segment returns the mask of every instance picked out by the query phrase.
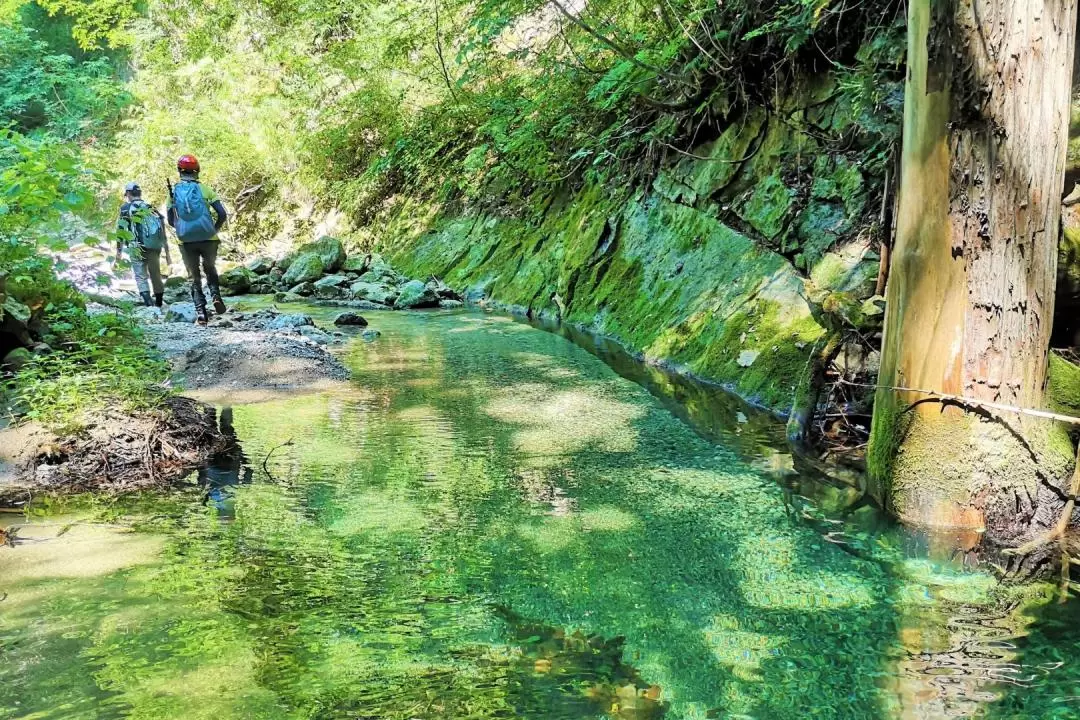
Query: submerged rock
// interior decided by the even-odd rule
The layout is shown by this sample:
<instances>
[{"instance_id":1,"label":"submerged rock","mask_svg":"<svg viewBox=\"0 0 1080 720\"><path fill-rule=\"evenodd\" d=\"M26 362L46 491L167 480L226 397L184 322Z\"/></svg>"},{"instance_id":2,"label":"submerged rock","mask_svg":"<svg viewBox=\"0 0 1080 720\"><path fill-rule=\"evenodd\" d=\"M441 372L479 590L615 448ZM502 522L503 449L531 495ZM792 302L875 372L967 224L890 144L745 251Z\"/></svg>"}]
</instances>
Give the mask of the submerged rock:
<instances>
[{"instance_id":1,"label":"submerged rock","mask_svg":"<svg viewBox=\"0 0 1080 720\"><path fill-rule=\"evenodd\" d=\"M455 309L462 308L465 304L459 300L447 299L443 299L439 301L439 307L443 309Z\"/></svg>"},{"instance_id":2,"label":"submerged rock","mask_svg":"<svg viewBox=\"0 0 1080 720\"><path fill-rule=\"evenodd\" d=\"M438 305L438 298L435 291L419 280L412 280L402 286L400 294L395 303L395 307L399 309L408 309L430 307Z\"/></svg>"},{"instance_id":3,"label":"submerged rock","mask_svg":"<svg viewBox=\"0 0 1080 720\"><path fill-rule=\"evenodd\" d=\"M351 312L344 312L335 317L333 323L338 326L357 326L364 327L368 325L368 321L359 314Z\"/></svg>"},{"instance_id":4,"label":"submerged rock","mask_svg":"<svg viewBox=\"0 0 1080 720\"><path fill-rule=\"evenodd\" d=\"M287 303L293 303L304 302L306 298L298 294L290 292L279 292L275 294L274 298L276 302Z\"/></svg>"},{"instance_id":5,"label":"submerged rock","mask_svg":"<svg viewBox=\"0 0 1080 720\"><path fill-rule=\"evenodd\" d=\"M381 332L375 329L369 329L362 330L361 334L361 338L365 341L370 342L376 339L381 336Z\"/></svg>"}]
</instances>

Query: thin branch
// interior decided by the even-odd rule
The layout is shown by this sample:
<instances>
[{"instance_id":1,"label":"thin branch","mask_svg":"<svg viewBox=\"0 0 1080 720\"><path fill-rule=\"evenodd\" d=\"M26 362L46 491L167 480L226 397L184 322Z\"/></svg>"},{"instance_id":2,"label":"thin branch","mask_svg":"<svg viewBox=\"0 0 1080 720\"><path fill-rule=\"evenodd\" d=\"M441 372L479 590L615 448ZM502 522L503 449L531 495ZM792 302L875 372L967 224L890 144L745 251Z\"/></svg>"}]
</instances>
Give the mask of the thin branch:
<instances>
[{"instance_id":1,"label":"thin branch","mask_svg":"<svg viewBox=\"0 0 1080 720\"><path fill-rule=\"evenodd\" d=\"M444 55L441 36L440 19L440 0L434 0L434 15L435 29L436 51L444 80L452 98L456 101L457 97L455 89L451 80L449 72Z\"/></svg>"},{"instance_id":2,"label":"thin branch","mask_svg":"<svg viewBox=\"0 0 1080 720\"><path fill-rule=\"evenodd\" d=\"M675 75L664 70L639 60L636 55L613 40L605 36L576 15L570 12L557 0L550 0L551 4L569 21L600 42L636 66L640 68L674 81L685 82L686 77Z\"/></svg>"},{"instance_id":3,"label":"thin branch","mask_svg":"<svg viewBox=\"0 0 1080 720\"><path fill-rule=\"evenodd\" d=\"M873 389L880 389L925 395L964 407L980 408L996 410L1052 420L1069 424L1080 426L1080 418L1047 411L1010 405L988 401L977 400L953 394L923 389L889 385L857 383L845 380L840 380L845 384L852 386Z\"/></svg>"}]
</instances>

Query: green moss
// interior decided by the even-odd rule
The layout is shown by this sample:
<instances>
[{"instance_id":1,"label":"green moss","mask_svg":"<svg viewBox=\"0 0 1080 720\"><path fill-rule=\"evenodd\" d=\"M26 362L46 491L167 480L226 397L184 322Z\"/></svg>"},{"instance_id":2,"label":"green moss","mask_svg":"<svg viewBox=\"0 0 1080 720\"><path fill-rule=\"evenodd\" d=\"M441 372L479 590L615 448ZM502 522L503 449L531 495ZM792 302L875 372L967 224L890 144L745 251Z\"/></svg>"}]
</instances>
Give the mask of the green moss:
<instances>
[{"instance_id":1,"label":"green moss","mask_svg":"<svg viewBox=\"0 0 1080 720\"><path fill-rule=\"evenodd\" d=\"M706 378L729 385L742 394L780 412L788 412L812 347L824 332L812 319L802 295L802 282L786 259L761 248L708 213L652 195L627 197L593 185L569 198L553 201L539 223L517 218L471 218L440 221L424 232L403 233L401 224L388 223L387 236L398 250L391 258L403 271L413 275L437 274L456 287L482 286L497 301L537 313L548 313L614 338L653 361L676 364ZM745 368L738 361L743 350L758 353L754 362ZM403 206L402 223L414 223L415 212Z\"/></svg>"},{"instance_id":2,"label":"green moss","mask_svg":"<svg viewBox=\"0 0 1080 720\"><path fill-rule=\"evenodd\" d=\"M791 207L794 191L787 187L778 173L773 173L759 183L746 203L742 205L738 211L740 217L758 232L770 239L778 237L785 227L788 211Z\"/></svg>"},{"instance_id":3,"label":"green moss","mask_svg":"<svg viewBox=\"0 0 1080 720\"><path fill-rule=\"evenodd\" d=\"M1046 396L1048 404L1054 411L1075 416L1080 416L1080 368L1054 352L1050 352Z\"/></svg>"}]
</instances>

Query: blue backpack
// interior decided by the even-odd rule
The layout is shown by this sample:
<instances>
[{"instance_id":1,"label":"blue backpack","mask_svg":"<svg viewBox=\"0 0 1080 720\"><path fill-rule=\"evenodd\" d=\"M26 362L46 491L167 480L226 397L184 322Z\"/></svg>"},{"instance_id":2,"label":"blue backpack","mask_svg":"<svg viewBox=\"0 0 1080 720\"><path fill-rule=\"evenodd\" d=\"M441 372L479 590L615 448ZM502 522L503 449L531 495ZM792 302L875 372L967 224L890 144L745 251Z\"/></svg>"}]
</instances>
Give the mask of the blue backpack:
<instances>
[{"instance_id":1,"label":"blue backpack","mask_svg":"<svg viewBox=\"0 0 1080 720\"><path fill-rule=\"evenodd\" d=\"M161 217L146 201L136 200L131 206L129 211L135 238L139 245L145 248L153 250L159 250L163 248L166 241L166 233Z\"/></svg>"},{"instance_id":2,"label":"blue backpack","mask_svg":"<svg viewBox=\"0 0 1080 720\"><path fill-rule=\"evenodd\" d=\"M214 220L211 214L210 208L203 195L200 185L196 182L188 180L182 180L174 187L174 207L176 214L176 234L182 243L191 243L206 242L214 238L216 234Z\"/></svg>"}]
</instances>

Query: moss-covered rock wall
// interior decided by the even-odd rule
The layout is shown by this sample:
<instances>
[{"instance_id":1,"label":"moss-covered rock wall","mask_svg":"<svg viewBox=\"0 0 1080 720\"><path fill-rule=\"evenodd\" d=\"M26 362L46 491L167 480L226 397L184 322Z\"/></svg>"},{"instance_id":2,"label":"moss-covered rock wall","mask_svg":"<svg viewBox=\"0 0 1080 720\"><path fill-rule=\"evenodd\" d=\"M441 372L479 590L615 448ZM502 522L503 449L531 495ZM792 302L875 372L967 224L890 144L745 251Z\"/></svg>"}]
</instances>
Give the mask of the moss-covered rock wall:
<instances>
[{"instance_id":1,"label":"moss-covered rock wall","mask_svg":"<svg viewBox=\"0 0 1080 720\"><path fill-rule=\"evenodd\" d=\"M530 211L447 214L413 199L397 198L382 220L374 245L410 276L434 275L477 298L485 297L527 315L554 317L614 338L649 361L671 365L725 385L749 399L783 414L789 411L809 366L808 360L827 332L820 308L832 307L838 323L872 293L878 268L876 219L882 184L878 174L863 167L867 149L832 150L820 138L845 130L827 84L811 88L779 109L749 111L690 155L677 155L649 185L596 186L532 196Z\"/></svg>"}]
</instances>

